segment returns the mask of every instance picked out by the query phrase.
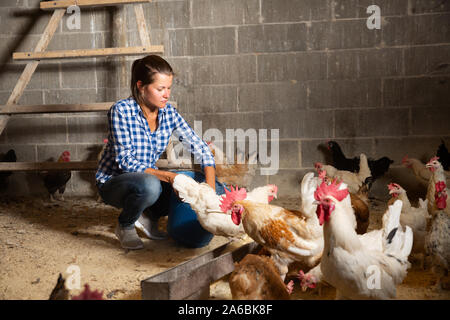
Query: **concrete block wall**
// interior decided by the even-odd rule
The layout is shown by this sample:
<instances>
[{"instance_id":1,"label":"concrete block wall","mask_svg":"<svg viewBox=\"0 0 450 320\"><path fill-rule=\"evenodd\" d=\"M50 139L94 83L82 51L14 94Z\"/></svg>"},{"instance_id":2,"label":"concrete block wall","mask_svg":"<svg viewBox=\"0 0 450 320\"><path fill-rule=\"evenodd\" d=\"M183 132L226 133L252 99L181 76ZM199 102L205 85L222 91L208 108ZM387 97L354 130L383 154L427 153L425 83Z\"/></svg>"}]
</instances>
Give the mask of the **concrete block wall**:
<instances>
[{"instance_id":1,"label":"concrete block wall","mask_svg":"<svg viewBox=\"0 0 450 320\"><path fill-rule=\"evenodd\" d=\"M442 138L450 148L450 7L448 1L424 0L155 0L143 5L152 43L165 45L164 56L173 66L177 74L172 93L180 111L191 124L202 120L202 129L217 128L225 135L225 129L280 129L280 168L276 175L254 177L254 184L277 183L281 195L298 195L298 184L305 172L312 170L314 161L328 161L322 146L329 138L338 141L348 157L363 152L373 159L389 155L395 162L388 174L373 187L374 196L387 196L386 183L392 180L404 184L418 196L424 192L399 163L405 154L426 161L434 154ZM115 101L128 95L129 70L134 57L44 61L39 66L19 104L37 104ZM21 161L42 161L66 149L71 150L74 160L95 159L107 129L105 113L32 115L14 117L0 137L0 153L14 146ZM0 50L0 104L6 101L25 64L11 61L12 52L32 50L50 17L49 13L39 11L37 0L16 0L0 2L0 38L4 44ZM132 5L123 7L82 9L81 30L68 30L64 17L48 50L141 45ZM93 194L93 173L76 173L66 192L76 195ZM32 193L43 192L35 174L15 173L8 192L20 188ZM378 5L381 11L381 29L368 30L366 23L368 17L367 6Z\"/></svg>"}]
</instances>

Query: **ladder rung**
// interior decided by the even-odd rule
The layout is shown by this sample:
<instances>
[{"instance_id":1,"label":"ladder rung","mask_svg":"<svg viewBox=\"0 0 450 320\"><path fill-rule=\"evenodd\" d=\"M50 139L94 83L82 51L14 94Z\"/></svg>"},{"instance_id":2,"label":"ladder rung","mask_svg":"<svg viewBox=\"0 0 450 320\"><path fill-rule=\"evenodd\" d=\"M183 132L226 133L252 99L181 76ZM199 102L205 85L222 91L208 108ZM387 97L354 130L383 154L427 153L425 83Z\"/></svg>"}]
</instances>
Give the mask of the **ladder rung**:
<instances>
[{"instance_id":1,"label":"ladder rung","mask_svg":"<svg viewBox=\"0 0 450 320\"><path fill-rule=\"evenodd\" d=\"M22 114L45 113L55 113L78 112L89 112L104 111L108 111L115 102L103 102L101 103L77 104L63 104L41 105L4 105L0 106L0 114Z\"/></svg>"},{"instance_id":2,"label":"ladder rung","mask_svg":"<svg viewBox=\"0 0 450 320\"><path fill-rule=\"evenodd\" d=\"M0 171L39 171L62 170L95 170L98 165L98 161L73 161L69 162L0 162Z\"/></svg>"},{"instance_id":3,"label":"ladder rung","mask_svg":"<svg viewBox=\"0 0 450 320\"><path fill-rule=\"evenodd\" d=\"M84 7L107 6L111 6L128 4L139 3L147 3L152 1L150 0L59 0L57 1L52 1L40 2L40 8L43 10L51 10L61 8L66 8L73 5L76 5L80 7Z\"/></svg>"},{"instance_id":4,"label":"ladder rung","mask_svg":"<svg viewBox=\"0 0 450 320\"><path fill-rule=\"evenodd\" d=\"M92 170L96 170L98 166L98 161L72 161L70 162L0 162L0 172L3 171L53 171L70 170L79 171ZM156 164L160 170L171 169L192 169L192 166L188 165L176 166L169 166L166 159L159 159Z\"/></svg>"},{"instance_id":5,"label":"ladder rung","mask_svg":"<svg viewBox=\"0 0 450 320\"><path fill-rule=\"evenodd\" d=\"M146 46L134 47L108 48L94 49L61 50L41 52L17 52L13 53L13 60L35 60L54 59L77 58L109 56L137 55L151 53L163 53L165 48L161 45L153 45L155 46L144 47Z\"/></svg>"}]
</instances>

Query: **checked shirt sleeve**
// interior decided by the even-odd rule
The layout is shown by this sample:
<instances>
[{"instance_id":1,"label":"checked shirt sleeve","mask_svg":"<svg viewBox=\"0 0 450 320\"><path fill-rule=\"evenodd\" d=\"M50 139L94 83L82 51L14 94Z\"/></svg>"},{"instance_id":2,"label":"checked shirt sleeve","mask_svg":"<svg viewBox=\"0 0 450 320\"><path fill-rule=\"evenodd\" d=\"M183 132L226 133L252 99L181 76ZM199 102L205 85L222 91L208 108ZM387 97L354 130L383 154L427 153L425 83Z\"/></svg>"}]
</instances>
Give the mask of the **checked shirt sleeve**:
<instances>
[{"instance_id":1,"label":"checked shirt sleeve","mask_svg":"<svg viewBox=\"0 0 450 320\"><path fill-rule=\"evenodd\" d=\"M116 160L120 169L121 169L125 172L142 172L147 169L146 165L136 159L135 155L135 150L132 139L130 137L129 119L126 114L126 113L120 110L119 105L115 105L108 114L112 134L114 143L114 148L116 155Z\"/></svg>"},{"instance_id":2,"label":"checked shirt sleeve","mask_svg":"<svg viewBox=\"0 0 450 320\"><path fill-rule=\"evenodd\" d=\"M190 146L190 152L194 154L197 161L201 160L201 165L202 169L207 166L211 166L215 168L215 161L213 156L209 148L206 143L202 140L200 138L178 112L174 109L174 117L177 133L178 131L180 142L181 140L184 146Z\"/></svg>"}]
</instances>

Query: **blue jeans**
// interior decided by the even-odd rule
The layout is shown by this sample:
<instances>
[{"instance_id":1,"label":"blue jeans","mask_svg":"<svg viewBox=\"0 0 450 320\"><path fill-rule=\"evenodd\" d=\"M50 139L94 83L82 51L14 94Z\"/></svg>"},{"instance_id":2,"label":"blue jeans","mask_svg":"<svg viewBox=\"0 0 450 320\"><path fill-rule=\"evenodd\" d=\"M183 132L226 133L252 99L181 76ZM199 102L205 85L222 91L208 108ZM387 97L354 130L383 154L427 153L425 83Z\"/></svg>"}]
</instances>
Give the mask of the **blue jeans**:
<instances>
[{"instance_id":1,"label":"blue jeans","mask_svg":"<svg viewBox=\"0 0 450 320\"><path fill-rule=\"evenodd\" d=\"M179 243L188 247L192 247L196 248L206 246L213 239L213 234L203 229L197 219L196 213L191 209L190 205L181 201L174 193L171 184L161 181L154 176L146 173L138 172L126 173L113 177L103 184L98 187L99 193L105 203L123 209L119 216L119 223L122 228L134 228L134 224L140 216L144 210L151 220L156 221L161 217L168 215L168 220L167 231L171 237ZM191 177L198 182L204 182L205 178L203 174L199 172L185 171L180 171L176 173L184 174ZM225 193L224 186L216 180L216 192L218 195Z\"/></svg>"}]
</instances>

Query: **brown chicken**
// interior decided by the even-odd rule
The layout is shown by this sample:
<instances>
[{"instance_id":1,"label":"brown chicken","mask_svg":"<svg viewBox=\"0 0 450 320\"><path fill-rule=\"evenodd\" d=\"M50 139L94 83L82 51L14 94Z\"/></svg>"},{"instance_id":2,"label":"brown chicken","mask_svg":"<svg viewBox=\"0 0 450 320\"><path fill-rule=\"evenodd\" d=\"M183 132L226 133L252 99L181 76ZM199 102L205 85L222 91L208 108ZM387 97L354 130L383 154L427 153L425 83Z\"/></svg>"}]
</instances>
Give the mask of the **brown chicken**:
<instances>
[{"instance_id":1,"label":"brown chicken","mask_svg":"<svg viewBox=\"0 0 450 320\"><path fill-rule=\"evenodd\" d=\"M351 203L353 209L356 217L357 225L356 230L357 234L362 234L366 233L369 225L369 203L368 194L370 187L369 183L364 183L361 187L356 194L350 193Z\"/></svg>"},{"instance_id":2,"label":"brown chicken","mask_svg":"<svg viewBox=\"0 0 450 320\"><path fill-rule=\"evenodd\" d=\"M247 254L240 262L235 265L235 269L231 274L229 278L229 285L231 290L232 298L235 300L288 300L293 288L293 281L290 281L288 285L285 285L281 278L279 273L272 259L266 256Z\"/></svg>"},{"instance_id":3,"label":"brown chicken","mask_svg":"<svg viewBox=\"0 0 450 320\"><path fill-rule=\"evenodd\" d=\"M50 171L43 174L44 184L49 193L50 197L50 201L54 201L57 190L60 195L58 199L64 201L63 194L65 192L66 184L70 180L71 176L71 170L63 170L61 171ZM59 158L57 162L70 162L70 151L64 151Z\"/></svg>"}]
</instances>

